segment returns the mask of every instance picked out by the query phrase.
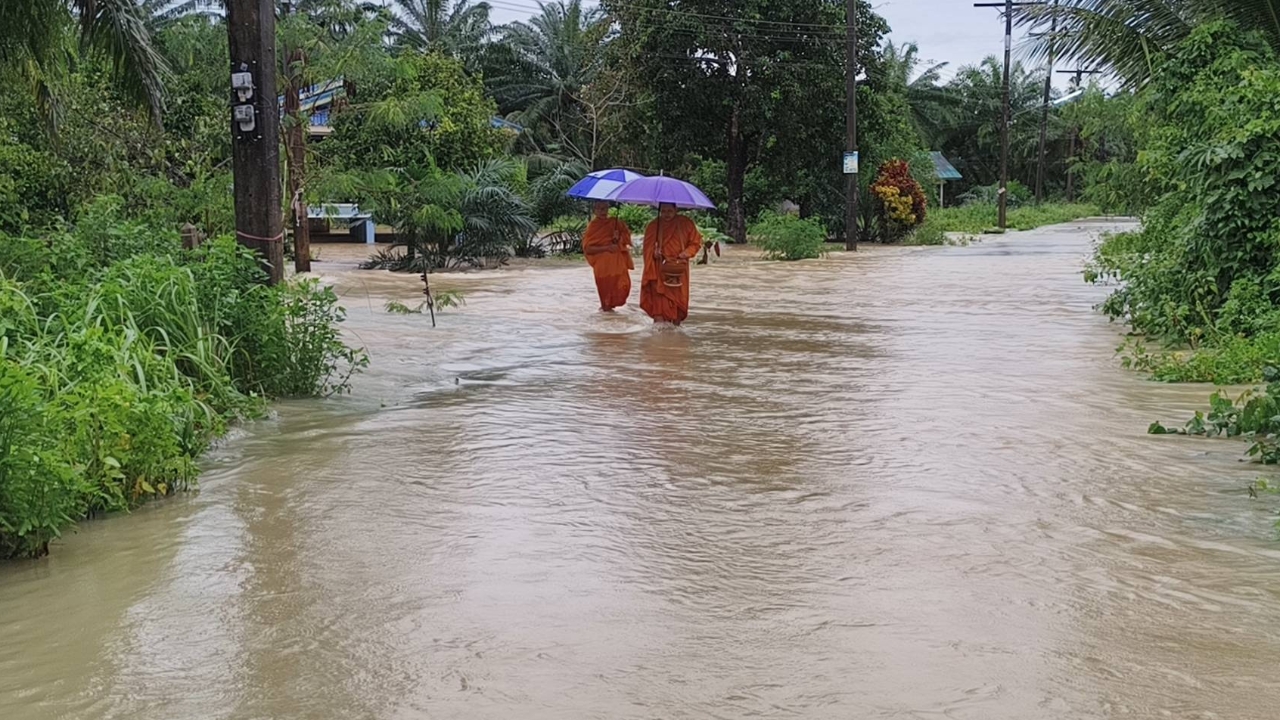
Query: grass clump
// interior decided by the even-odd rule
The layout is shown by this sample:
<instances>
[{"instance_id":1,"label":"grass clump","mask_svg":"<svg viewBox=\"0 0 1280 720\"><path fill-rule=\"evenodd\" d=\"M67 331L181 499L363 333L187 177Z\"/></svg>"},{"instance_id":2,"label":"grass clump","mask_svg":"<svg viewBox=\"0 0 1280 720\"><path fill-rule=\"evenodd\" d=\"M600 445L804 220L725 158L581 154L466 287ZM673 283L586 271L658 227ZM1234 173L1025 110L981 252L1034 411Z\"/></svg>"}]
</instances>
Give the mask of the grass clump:
<instances>
[{"instance_id":1,"label":"grass clump","mask_svg":"<svg viewBox=\"0 0 1280 720\"><path fill-rule=\"evenodd\" d=\"M346 390L350 375L365 365L365 356L343 344L337 325L345 318L333 291L310 280L270 288L255 257L230 239L218 239L193 252L181 251L176 234L100 215L82 220L74 230L53 231L41 239L0 237L0 557L40 556L60 533L81 518L133 508L149 499L191 488L197 478L197 459L234 421L261 413L268 398L325 395Z\"/></svg>"},{"instance_id":2,"label":"grass clump","mask_svg":"<svg viewBox=\"0 0 1280 720\"><path fill-rule=\"evenodd\" d=\"M980 234L996 228L998 224L998 207L993 204L975 203L956 207L932 209L919 233L935 239L939 233L954 232L972 234ZM1048 225L1063 223L1099 214L1096 207L1090 205L1061 203L1044 203L1037 205L1027 205L1009 209L1007 213L1007 224L1010 229L1029 230Z\"/></svg>"},{"instance_id":3,"label":"grass clump","mask_svg":"<svg viewBox=\"0 0 1280 720\"><path fill-rule=\"evenodd\" d=\"M767 259L791 261L819 258L825 255L826 231L820 223L812 219L801 219L793 215L766 214L749 228L748 234L756 244L761 247Z\"/></svg>"}]
</instances>

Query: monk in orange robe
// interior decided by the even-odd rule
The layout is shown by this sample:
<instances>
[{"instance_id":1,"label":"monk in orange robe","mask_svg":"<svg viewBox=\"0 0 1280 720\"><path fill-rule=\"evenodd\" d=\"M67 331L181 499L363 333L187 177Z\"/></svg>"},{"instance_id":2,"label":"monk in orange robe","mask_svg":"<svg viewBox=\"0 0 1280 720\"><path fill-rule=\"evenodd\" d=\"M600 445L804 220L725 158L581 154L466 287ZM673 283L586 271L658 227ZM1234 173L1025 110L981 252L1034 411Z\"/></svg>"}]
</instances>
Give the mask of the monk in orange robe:
<instances>
[{"instance_id":1,"label":"monk in orange robe","mask_svg":"<svg viewBox=\"0 0 1280 720\"><path fill-rule=\"evenodd\" d=\"M631 255L631 235L629 227L620 219L609 216L610 203L597 200L593 207L594 215L583 236L583 250L588 263L593 269L602 311L609 312L627 303L631 289L630 270L634 269L634 262Z\"/></svg>"},{"instance_id":2,"label":"monk in orange robe","mask_svg":"<svg viewBox=\"0 0 1280 720\"><path fill-rule=\"evenodd\" d=\"M674 205L664 204L659 207L659 217L647 227L644 238L644 267L640 297L640 306L656 322L669 322L678 326L687 318L690 301L689 287L690 273L687 260L696 256L702 248L703 238L692 220L678 213ZM661 269L663 259L677 259L686 261L679 286L669 285L662 276Z\"/></svg>"}]
</instances>

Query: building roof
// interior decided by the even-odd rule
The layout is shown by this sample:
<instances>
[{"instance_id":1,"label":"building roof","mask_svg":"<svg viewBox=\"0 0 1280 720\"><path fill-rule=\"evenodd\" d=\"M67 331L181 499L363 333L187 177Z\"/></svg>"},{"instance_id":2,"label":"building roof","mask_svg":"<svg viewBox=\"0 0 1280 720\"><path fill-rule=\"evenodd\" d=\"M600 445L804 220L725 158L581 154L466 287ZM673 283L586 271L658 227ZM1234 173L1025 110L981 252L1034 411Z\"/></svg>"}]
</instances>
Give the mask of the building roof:
<instances>
[{"instance_id":1,"label":"building roof","mask_svg":"<svg viewBox=\"0 0 1280 720\"><path fill-rule=\"evenodd\" d=\"M933 150L930 154L934 167L936 176L941 180L958 180L964 178L961 174L941 152Z\"/></svg>"}]
</instances>

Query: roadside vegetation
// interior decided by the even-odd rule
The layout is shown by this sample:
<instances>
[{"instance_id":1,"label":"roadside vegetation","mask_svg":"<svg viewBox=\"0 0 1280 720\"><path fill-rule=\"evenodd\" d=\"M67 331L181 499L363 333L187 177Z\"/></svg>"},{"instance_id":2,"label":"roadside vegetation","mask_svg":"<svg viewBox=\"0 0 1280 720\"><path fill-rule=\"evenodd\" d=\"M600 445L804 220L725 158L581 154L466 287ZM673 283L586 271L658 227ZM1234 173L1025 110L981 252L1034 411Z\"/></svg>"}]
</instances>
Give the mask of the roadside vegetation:
<instances>
[{"instance_id":1,"label":"roadside vegetation","mask_svg":"<svg viewBox=\"0 0 1280 720\"><path fill-rule=\"evenodd\" d=\"M960 233L975 235L996 231L999 211L995 205L985 204L973 204L933 210L917 233L926 237L934 237L940 233ZM1014 230L1031 230L1044 226L1068 222L1100 214L1093 205L1073 203L1047 203L1040 205L1031 205L1013 208L1007 212L1007 226ZM942 244L921 242L920 244Z\"/></svg>"},{"instance_id":2,"label":"roadside vegetation","mask_svg":"<svg viewBox=\"0 0 1280 720\"><path fill-rule=\"evenodd\" d=\"M1213 396L1209 410L1195 415L1178 433L1251 437L1250 456L1267 463L1277 462L1280 351L1280 199L1275 168L1280 159L1280 112L1273 101L1280 89L1280 38L1274 31L1274 3L1154 2L1120 34L1113 32L1116 6L1099 0L1064 0L1058 11L1045 7L1024 10L1024 22L1042 21L1055 11L1070 38L1067 59L1110 68L1131 88L1109 98L1093 93L1073 108L1084 145L1107 148L1079 169L1086 182L1085 199L1106 209L1141 216L1141 229L1103 238L1087 268L1086 280L1114 288L1100 309L1132 330L1121 350L1126 364L1161 380L1235 384L1267 382L1236 401L1223 391ZM1156 423L1152 433L1172 432ZM1048 51L1041 39L1035 52Z\"/></svg>"},{"instance_id":3,"label":"roadside vegetation","mask_svg":"<svg viewBox=\"0 0 1280 720\"><path fill-rule=\"evenodd\" d=\"M192 487L199 457L233 422L261 415L269 398L325 395L343 391L350 375L364 364L364 355L344 345L336 327L344 317L333 291L307 279L270 288L255 257L229 239L217 239L192 252L182 250L177 232L127 220L97 206L69 229L48 231L41 237L0 235L0 489L0 556L41 555L62 531L79 519L132 508L148 500Z\"/></svg>"},{"instance_id":4,"label":"roadside vegetation","mask_svg":"<svg viewBox=\"0 0 1280 720\"><path fill-rule=\"evenodd\" d=\"M1280 365L1280 311L1276 310L1280 264L1277 247L1280 195L1275 194L1275 164L1280 155L1280 115L1270 102L1280 85L1280 62L1262 39L1221 20L1198 27L1160 67L1132 108L1131 122L1140 129L1141 169L1150 198L1141 230L1107 237L1099 246L1087 275L1091 281L1118 284L1102 307L1111 317L1129 323L1137 337L1126 347L1131 364L1162 380L1236 383L1261 381L1267 367Z\"/></svg>"}]
</instances>

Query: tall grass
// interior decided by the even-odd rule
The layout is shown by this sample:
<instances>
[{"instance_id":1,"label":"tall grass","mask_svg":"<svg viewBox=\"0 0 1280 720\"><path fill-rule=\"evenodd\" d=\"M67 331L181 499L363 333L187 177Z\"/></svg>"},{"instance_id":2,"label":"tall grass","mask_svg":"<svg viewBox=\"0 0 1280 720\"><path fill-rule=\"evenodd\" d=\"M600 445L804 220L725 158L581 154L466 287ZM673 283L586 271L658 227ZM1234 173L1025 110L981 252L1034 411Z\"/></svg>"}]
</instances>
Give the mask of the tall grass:
<instances>
[{"instance_id":1,"label":"tall grass","mask_svg":"<svg viewBox=\"0 0 1280 720\"><path fill-rule=\"evenodd\" d=\"M916 237L908 241L917 244L941 244L945 242L944 233L952 232L976 235L998 227L998 209L995 204L975 203L956 207L931 209L924 224L916 231ZM1010 229L1029 230L1044 226L1066 222L1099 214L1097 208L1092 205L1060 203L1043 203L1038 205L1026 205L1010 209L1007 214L1007 224Z\"/></svg>"},{"instance_id":2,"label":"tall grass","mask_svg":"<svg viewBox=\"0 0 1280 720\"><path fill-rule=\"evenodd\" d=\"M0 237L0 556L35 556L47 552L49 542L80 518L132 508L148 499L187 489L196 481L198 458L231 422L261 413L267 397L324 395L344 390L350 374L364 365L364 355L343 345L335 327L344 318L332 291L314 283L267 287L254 257L229 239L220 239L191 254L178 249L176 238L125 223L103 227L90 223L39 241ZM129 241L114 246L109 238L125 236Z\"/></svg>"}]
</instances>

